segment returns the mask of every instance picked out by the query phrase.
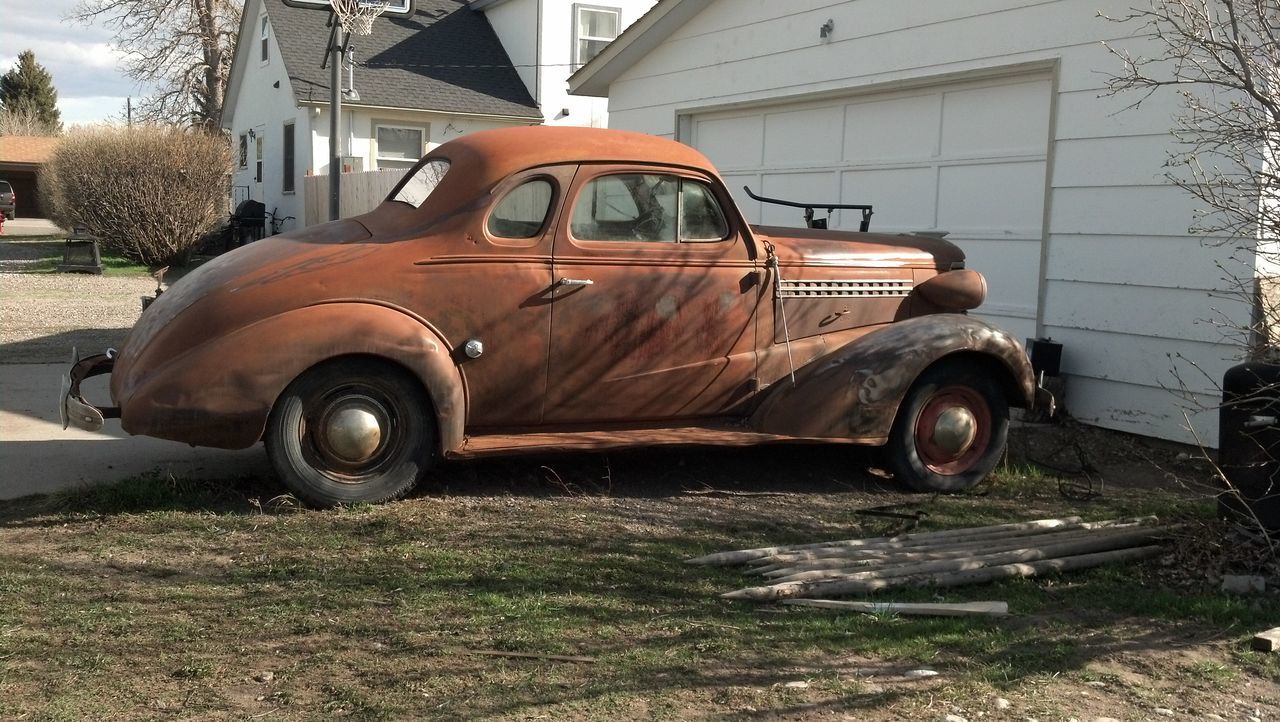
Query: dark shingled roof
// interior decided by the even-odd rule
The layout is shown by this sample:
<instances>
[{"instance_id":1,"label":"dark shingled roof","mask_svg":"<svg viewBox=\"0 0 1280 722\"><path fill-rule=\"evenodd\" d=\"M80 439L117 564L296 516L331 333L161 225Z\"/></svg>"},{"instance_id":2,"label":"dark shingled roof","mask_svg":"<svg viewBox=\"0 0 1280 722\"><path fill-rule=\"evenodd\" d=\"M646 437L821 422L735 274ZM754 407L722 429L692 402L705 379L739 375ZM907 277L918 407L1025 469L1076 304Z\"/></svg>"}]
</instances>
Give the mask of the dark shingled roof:
<instances>
[{"instance_id":1,"label":"dark shingled roof","mask_svg":"<svg viewBox=\"0 0 1280 722\"><path fill-rule=\"evenodd\" d=\"M357 64L353 83L360 96L359 105L420 109L447 112L501 115L541 120L541 113L512 65L510 59L484 15L469 8L465 0L416 0L414 13L406 17L383 16L375 20L370 36L353 36L352 43ZM297 100L328 103L330 70L321 68L329 35L328 11L288 7L280 0L263 0Z\"/></svg>"}]
</instances>

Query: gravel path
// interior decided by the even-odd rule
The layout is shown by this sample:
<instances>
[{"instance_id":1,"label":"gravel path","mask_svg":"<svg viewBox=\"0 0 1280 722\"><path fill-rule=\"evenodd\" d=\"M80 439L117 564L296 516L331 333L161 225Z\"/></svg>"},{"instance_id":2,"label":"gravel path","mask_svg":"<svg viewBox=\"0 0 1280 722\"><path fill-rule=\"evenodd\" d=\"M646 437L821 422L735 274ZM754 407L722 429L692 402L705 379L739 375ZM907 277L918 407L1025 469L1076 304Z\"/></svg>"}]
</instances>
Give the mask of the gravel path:
<instances>
[{"instance_id":1,"label":"gravel path","mask_svg":"<svg viewBox=\"0 0 1280 722\"><path fill-rule=\"evenodd\" d=\"M118 347L141 313L140 297L154 292L154 280L146 276L97 276L86 274L33 272L47 266L46 258L61 254L62 241L0 241L0 363L29 363L62 362L68 360L73 345L88 353L98 352L110 346Z\"/></svg>"}]
</instances>

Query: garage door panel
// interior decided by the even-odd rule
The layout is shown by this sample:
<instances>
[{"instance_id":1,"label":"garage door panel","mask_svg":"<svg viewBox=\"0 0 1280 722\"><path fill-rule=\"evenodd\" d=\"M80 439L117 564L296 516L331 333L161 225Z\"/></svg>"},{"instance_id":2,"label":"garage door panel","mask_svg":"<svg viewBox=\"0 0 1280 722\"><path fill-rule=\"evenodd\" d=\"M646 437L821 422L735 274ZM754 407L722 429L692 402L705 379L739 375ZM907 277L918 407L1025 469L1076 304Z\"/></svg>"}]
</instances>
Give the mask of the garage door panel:
<instances>
[{"instance_id":1,"label":"garage door panel","mask_svg":"<svg viewBox=\"0 0 1280 722\"><path fill-rule=\"evenodd\" d=\"M816 203L874 204L871 230L889 233L944 229L989 281L991 295L979 314L1017 333L1033 334L1040 291L1040 257L1043 234L1052 83L1045 75L1025 76L980 82L964 82L876 94L744 109L694 116L692 141L726 173L726 180L750 221L797 227L802 225L801 211L747 201L739 189L745 183L766 196ZM860 219L856 212L844 211L832 216L836 228L855 230Z\"/></svg>"},{"instance_id":2,"label":"garage door panel","mask_svg":"<svg viewBox=\"0 0 1280 722\"><path fill-rule=\"evenodd\" d=\"M941 154L962 156L991 155L1045 154L1048 134L1051 85L1046 81L993 86L945 92L943 100L943 114Z\"/></svg>"},{"instance_id":3,"label":"garage door panel","mask_svg":"<svg viewBox=\"0 0 1280 722\"><path fill-rule=\"evenodd\" d=\"M920 168L849 171L842 174L841 197L844 203L874 205L872 226L876 231L895 232L924 230L935 228L935 200L936 170L931 167ZM842 211L840 217L842 230L857 230L861 216L855 211Z\"/></svg>"},{"instance_id":4,"label":"garage door panel","mask_svg":"<svg viewBox=\"0 0 1280 722\"><path fill-rule=\"evenodd\" d=\"M941 94L936 93L928 95L849 104L845 110L845 136L843 160L853 163L926 160L936 155L938 130L941 120Z\"/></svg>"},{"instance_id":5,"label":"garage door panel","mask_svg":"<svg viewBox=\"0 0 1280 722\"><path fill-rule=\"evenodd\" d=\"M1040 238L1043 226L1044 187L1046 166L1043 161L1018 163L992 163L941 167L939 171L938 194L938 228L958 233L989 232L1022 237Z\"/></svg>"},{"instance_id":6,"label":"garage door panel","mask_svg":"<svg viewBox=\"0 0 1280 722\"><path fill-rule=\"evenodd\" d=\"M755 193L761 193L761 174L753 173L736 174L730 173L722 173L721 175L736 204L741 211L747 222L753 224L760 223L761 203L750 198L743 189L744 186L750 187Z\"/></svg>"},{"instance_id":7,"label":"garage door panel","mask_svg":"<svg viewBox=\"0 0 1280 722\"><path fill-rule=\"evenodd\" d=\"M718 169L752 167L761 165L764 130L764 118L758 115L751 116L716 119L700 120L696 127L697 146L712 162Z\"/></svg>"},{"instance_id":8,"label":"garage door panel","mask_svg":"<svg viewBox=\"0 0 1280 722\"><path fill-rule=\"evenodd\" d=\"M842 148L843 110L839 105L786 112L770 113L765 120L764 162L772 166L789 166L813 163L826 164Z\"/></svg>"},{"instance_id":9,"label":"garage door panel","mask_svg":"<svg viewBox=\"0 0 1280 722\"><path fill-rule=\"evenodd\" d=\"M808 173L787 173L775 174L765 173L762 178L763 196L805 202L832 202L839 191L835 172L810 172ZM786 207L765 203L762 210L762 223L767 225L798 226L803 227L803 209Z\"/></svg>"}]
</instances>

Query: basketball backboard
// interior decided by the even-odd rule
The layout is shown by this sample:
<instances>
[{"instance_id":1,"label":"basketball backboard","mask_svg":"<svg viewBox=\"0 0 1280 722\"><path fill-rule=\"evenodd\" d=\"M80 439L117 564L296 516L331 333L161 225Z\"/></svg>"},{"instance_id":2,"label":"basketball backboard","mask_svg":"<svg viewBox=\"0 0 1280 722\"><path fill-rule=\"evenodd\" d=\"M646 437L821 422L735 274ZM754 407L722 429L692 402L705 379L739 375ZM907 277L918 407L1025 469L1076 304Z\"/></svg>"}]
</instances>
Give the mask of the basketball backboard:
<instances>
[{"instance_id":1,"label":"basketball backboard","mask_svg":"<svg viewBox=\"0 0 1280 722\"><path fill-rule=\"evenodd\" d=\"M404 16L412 14L414 0L389 0L385 3L387 7L383 14L394 16ZM282 0L285 4L297 8L326 10L330 9L330 0ZM361 5L375 5L379 2L362 2Z\"/></svg>"}]
</instances>

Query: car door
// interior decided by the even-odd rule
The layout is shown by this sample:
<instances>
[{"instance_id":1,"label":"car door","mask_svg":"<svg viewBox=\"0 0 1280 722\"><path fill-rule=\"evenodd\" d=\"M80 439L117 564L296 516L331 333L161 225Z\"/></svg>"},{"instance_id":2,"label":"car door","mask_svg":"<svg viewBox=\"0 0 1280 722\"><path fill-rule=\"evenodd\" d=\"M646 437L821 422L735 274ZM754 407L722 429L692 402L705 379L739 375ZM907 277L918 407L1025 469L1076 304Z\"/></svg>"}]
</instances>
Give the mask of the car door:
<instances>
[{"instance_id":1,"label":"car door","mask_svg":"<svg viewBox=\"0 0 1280 722\"><path fill-rule=\"evenodd\" d=\"M648 166L584 165L579 169L558 222L553 254L554 278L548 383L544 419L548 424L685 419L723 415L751 392L755 366L755 316L760 296L755 265L737 218L720 183L696 173Z\"/></svg>"}]
</instances>

